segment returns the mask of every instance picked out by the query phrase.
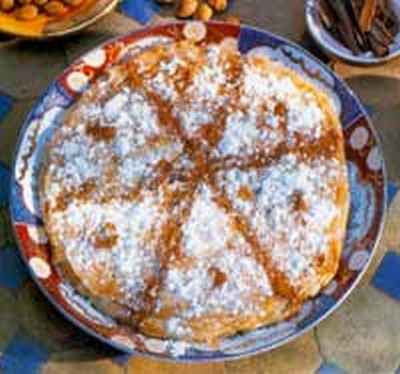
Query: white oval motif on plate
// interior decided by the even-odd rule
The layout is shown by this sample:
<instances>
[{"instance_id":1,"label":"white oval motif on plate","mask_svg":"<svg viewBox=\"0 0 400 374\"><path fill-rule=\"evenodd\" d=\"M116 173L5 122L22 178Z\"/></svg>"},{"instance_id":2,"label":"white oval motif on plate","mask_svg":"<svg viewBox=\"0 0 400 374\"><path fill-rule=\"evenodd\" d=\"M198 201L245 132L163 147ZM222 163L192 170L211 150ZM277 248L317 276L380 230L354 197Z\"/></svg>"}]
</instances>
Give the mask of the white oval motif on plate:
<instances>
[{"instance_id":1,"label":"white oval motif on plate","mask_svg":"<svg viewBox=\"0 0 400 374\"><path fill-rule=\"evenodd\" d=\"M29 265L36 276L41 279L47 279L51 274L51 269L47 262L43 259L39 257L32 257L29 261Z\"/></svg>"},{"instance_id":2,"label":"white oval motif on plate","mask_svg":"<svg viewBox=\"0 0 400 374\"><path fill-rule=\"evenodd\" d=\"M94 68L98 68L102 66L106 61L106 54L104 50L105 49L99 48L89 53L82 58L83 62L88 65Z\"/></svg>"},{"instance_id":3,"label":"white oval motif on plate","mask_svg":"<svg viewBox=\"0 0 400 374\"><path fill-rule=\"evenodd\" d=\"M128 337L123 335L116 335L111 337L111 340L116 343L127 347L132 350L136 348L136 344Z\"/></svg>"},{"instance_id":4,"label":"white oval motif on plate","mask_svg":"<svg viewBox=\"0 0 400 374\"><path fill-rule=\"evenodd\" d=\"M48 240L46 233L43 228L38 226L33 225L29 225L27 226L29 237L30 235L31 240L35 242L37 244L42 245L47 244Z\"/></svg>"},{"instance_id":5,"label":"white oval motif on plate","mask_svg":"<svg viewBox=\"0 0 400 374\"><path fill-rule=\"evenodd\" d=\"M89 79L84 73L75 71L76 72L72 72L67 76L66 80L68 85L70 89L78 93L83 91L86 87L89 81Z\"/></svg>"},{"instance_id":6,"label":"white oval motif on plate","mask_svg":"<svg viewBox=\"0 0 400 374\"><path fill-rule=\"evenodd\" d=\"M167 349L167 342L157 339L146 339L144 342L145 346L150 352L157 353L165 353Z\"/></svg>"},{"instance_id":7,"label":"white oval motif on plate","mask_svg":"<svg viewBox=\"0 0 400 374\"><path fill-rule=\"evenodd\" d=\"M356 251L350 258L348 265L350 270L357 271L363 269L366 264L367 263L370 256L368 252L364 250L360 250L362 251Z\"/></svg>"},{"instance_id":8,"label":"white oval motif on plate","mask_svg":"<svg viewBox=\"0 0 400 374\"><path fill-rule=\"evenodd\" d=\"M186 38L193 41L198 42L202 40L206 37L207 31L207 29L204 23L198 21L194 21L188 23L184 26L183 33Z\"/></svg>"},{"instance_id":9,"label":"white oval motif on plate","mask_svg":"<svg viewBox=\"0 0 400 374\"><path fill-rule=\"evenodd\" d=\"M382 166L382 158L381 153L377 147L374 147L370 152L367 158L367 164L370 169L374 171L375 171L379 170Z\"/></svg>"},{"instance_id":10,"label":"white oval motif on plate","mask_svg":"<svg viewBox=\"0 0 400 374\"><path fill-rule=\"evenodd\" d=\"M368 130L366 128L362 127L357 127L353 132L350 138L350 143L353 148L357 150L360 150L365 147L365 146L368 142L369 136Z\"/></svg>"}]
</instances>

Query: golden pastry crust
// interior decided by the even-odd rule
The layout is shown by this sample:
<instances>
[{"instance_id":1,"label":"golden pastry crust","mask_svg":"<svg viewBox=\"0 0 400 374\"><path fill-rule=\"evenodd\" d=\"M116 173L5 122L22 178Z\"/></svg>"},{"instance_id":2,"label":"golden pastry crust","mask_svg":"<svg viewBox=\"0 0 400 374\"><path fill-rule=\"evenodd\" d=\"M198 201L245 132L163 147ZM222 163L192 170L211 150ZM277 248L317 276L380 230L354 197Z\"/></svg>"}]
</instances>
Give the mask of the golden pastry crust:
<instances>
[{"instance_id":1,"label":"golden pastry crust","mask_svg":"<svg viewBox=\"0 0 400 374\"><path fill-rule=\"evenodd\" d=\"M340 123L327 96L296 73L264 57L244 56L224 43L199 46L184 40L167 46L155 46L109 70L108 79L102 78L88 90L69 112L50 143L42 171L40 191L44 222L53 248L53 261L66 279L104 311L148 336L169 337L214 344L222 337L287 319L298 311L304 301L316 295L334 276L338 267L345 233L349 204L349 197L342 132Z\"/></svg>"}]
</instances>

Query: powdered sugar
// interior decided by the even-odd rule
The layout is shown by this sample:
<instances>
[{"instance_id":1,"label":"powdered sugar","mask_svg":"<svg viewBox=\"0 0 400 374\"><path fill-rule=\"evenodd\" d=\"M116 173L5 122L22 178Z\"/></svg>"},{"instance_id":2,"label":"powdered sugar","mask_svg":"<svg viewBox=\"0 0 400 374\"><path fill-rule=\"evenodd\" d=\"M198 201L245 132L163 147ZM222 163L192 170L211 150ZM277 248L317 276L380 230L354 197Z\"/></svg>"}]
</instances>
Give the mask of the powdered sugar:
<instances>
[{"instance_id":1,"label":"powdered sugar","mask_svg":"<svg viewBox=\"0 0 400 374\"><path fill-rule=\"evenodd\" d=\"M228 251L219 256L206 261L202 259L197 260L194 266L188 269L173 269L169 271L166 280L168 291L174 294L176 298L189 304L185 310L181 318L187 319L202 317L215 313L220 314L224 313L230 315L261 313L263 301L272 294L269 282L261 266L252 258L233 251ZM213 267L228 277L222 285L216 287L212 272ZM179 326L179 319L175 319L175 323Z\"/></svg>"},{"instance_id":2,"label":"powdered sugar","mask_svg":"<svg viewBox=\"0 0 400 374\"><path fill-rule=\"evenodd\" d=\"M54 148L54 158L62 161L53 166L49 170L57 184L52 183L63 188L49 188L47 199L54 205L59 194L76 190L89 181L103 187L99 189L97 195L98 199L109 198L109 194L106 190L112 190L124 188L130 189L143 179L151 176L159 161L164 160L172 161L182 151L182 145L178 142L173 142L164 137L155 108L149 102L142 92L133 90L127 87L122 87L120 91L101 104L89 102L80 109L80 121L73 128L67 127L60 129L60 133L65 139ZM102 134L103 129L110 132L110 137L98 139L87 132L90 126L95 126L94 133ZM150 140L154 143L150 148L148 144Z\"/></svg>"},{"instance_id":3,"label":"powdered sugar","mask_svg":"<svg viewBox=\"0 0 400 374\"><path fill-rule=\"evenodd\" d=\"M277 267L289 276L294 285L308 272L312 270L312 263L319 255L323 254L329 249L328 244L327 230L331 223L338 213L335 203L335 195L331 186L334 180L345 172L335 161L322 159L309 162L303 162L293 155L289 155L283 157L280 161L261 171L242 171L235 169L225 174L221 173L220 178L220 183L238 211L242 212L248 219L264 246L269 249L273 260ZM244 186L252 192L252 199L242 200L238 194L239 189Z\"/></svg>"},{"instance_id":4,"label":"powdered sugar","mask_svg":"<svg viewBox=\"0 0 400 374\"><path fill-rule=\"evenodd\" d=\"M147 196L141 203L126 203L122 204L115 202L109 204L83 203L71 203L65 211L55 213L54 218L56 225L55 229L59 232L59 238L65 247L67 259L77 274L98 274L98 279L92 279L82 276L82 280L89 289L97 288L95 283L99 282L99 287L116 281L120 288L120 296L130 305L136 308L140 307L141 301L137 295L144 290L147 278L158 272L158 261L155 254L155 246L149 239L153 230L158 230L163 220L163 214L159 209L157 199L153 196ZM96 238L104 234L104 227L108 224L112 224L115 228L116 239L112 246L104 248L100 247L96 244Z\"/></svg>"},{"instance_id":5,"label":"powdered sugar","mask_svg":"<svg viewBox=\"0 0 400 374\"><path fill-rule=\"evenodd\" d=\"M148 99L144 93L138 90L134 90L124 85L116 94L110 97L101 105L97 103L88 103L80 109L82 119L82 123L76 127L80 136L84 136L87 128L86 122L93 123L101 127L111 127L116 129L116 139L127 139L133 147L142 146L148 138L160 134L160 130L158 117L154 107L150 103Z\"/></svg>"},{"instance_id":6,"label":"powdered sugar","mask_svg":"<svg viewBox=\"0 0 400 374\"><path fill-rule=\"evenodd\" d=\"M200 105L197 105L187 110L182 110L179 106L173 111L177 118L179 118L181 124L188 134L192 135L201 127L206 124L212 123L215 117L205 108Z\"/></svg>"},{"instance_id":7,"label":"powdered sugar","mask_svg":"<svg viewBox=\"0 0 400 374\"><path fill-rule=\"evenodd\" d=\"M163 326L171 336L192 337L190 323L199 318L220 316L265 318L266 304L277 295L276 281L267 270L269 265L281 271L295 288L305 279L317 283L313 262L329 250L328 228L338 215L332 183L345 174L338 162L318 156L307 158L296 151L293 140L298 137L311 144L324 135L326 117L314 94L302 89L291 76L282 76L272 69L261 69L249 58L226 54L232 53L215 44L204 47L195 46L186 54L176 47L162 49L161 61L144 60L126 74L139 74L121 81L108 92L99 83L100 97L93 92L85 98L70 122L61 128L50 152L44 200L50 203L51 228L66 253L67 260L86 288L96 296L109 298L137 311L145 310L146 297L155 298L154 313L172 309ZM273 264L261 264L258 251L265 251ZM174 254L161 253L166 243L173 244ZM154 283L161 284L147 294ZM269 151L277 160L268 159Z\"/></svg>"},{"instance_id":8,"label":"powdered sugar","mask_svg":"<svg viewBox=\"0 0 400 374\"><path fill-rule=\"evenodd\" d=\"M158 73L151 79L149 80L149 84L151 88L165 100L170 101L177 100L178 96L176 89L174 78L175 75L179 69L186 66L185 62L177 56L167 61L161 61Z\"/></svg>"},{"instance_id":9,"label":"powdered sugar","mask_svg":"<svg viewBox=\"0 0 400 374\"><path fill-rule=\"evenodd\" d=\"M260 105L266 103L268 107L273 107L278 103L283 104L286 111L285 119L287 130L290 135L297 133L316 139L320 137L322 126L325 116L319 106L316 98L312 94L297 87L289 76L279 77L273 73L265 74L265 71L261 71L251 64L246 64L244 68L243 89L243 94L240 101L245 105L252 107L254 110L258 110ZM270 112L269 123L273 124L277 121L272 117L279 117L278 113L274 115Z\"/></svg>"},{"instance_id":10,"label":"powdered sugar","mask_svg":"<svg viewBox=\"0 0 400 374\"><path fill-rule=\"evenodd\" d=\"M89 141L83 137L72 137L65 140L62 148L56 150L56 155L64 160L63 164L53 168L54 176L57 180L62 181L63 186L68 189L81 185L90 179L95 178L99 178L104 171L105 166L100 160L104 160L108 153L107 147L104 144L100 145L95 149L91 149L89 146ZM93 162L94 157L99 157L99 161L100 162ZM82 152L82 149L87 149L87 152Z\"/></svg>"},{"instance_id":11,"label":"powdered sugar","mask_svg":"<svg viewBox=\"0 0 400 374\"><path fill-rule=\"evenodd\" d=\"M107 122L109 122L116 121L120 116L121 112L129 101L129 96L128 92L124 91L120 93L119 93L110 99L104 106L104 116Z\"/></svg>"},{"instance_id":12,"label":"powdered sugar","mask_svg":"<svg viewBox=\"0 0 400 374\"><path fill-rule=\"evenodd\" d=\"M134 154L131 157L123 159L119 167L119 173L121 177L121 184L127 187L133 186L142 180L151 176L152 175L157 164L161 161L166 161L171 162L182 152L182 146L178 143L169 143L155 147L148 150L146 149L141 152Z\"/></svg>"},{"instance_id":13,"label":"powdered sugar","mask_svg":"<svg viewBox=\"0 0 400 374\"><path fill-rule=\"evenodd\" d=\"M213 200L213 195L208 187L202 186L198 191L190 216L183 229L184 236L182 246L184 255L193 259L188 266L174 266L168 272L165 281L165 286L168 292L176 299L188 304L182 314L171 318L168 323L169 331L181 337L191 334L184 321L188 319L221 313L232 315L262 313L262 305L266 298L272 296L272 291L268 278L263 269L252 256L250 246L235 229L230 218ZM163 308L163 303L159 303L158 308Z\"/></svg>"},{"instance_id":14,"label":"powdered sugar","mask_svg":"<svg viewBox=\"0 0 400 374\"><path fill-rule=\"evenodd\" d=\"M240 235L234 230L228 217L222 210L213 200L210 189L206 186L202 186L199 191L198 196L194 201L190 216L183 228L183 247L186 255L201 258L205 258L209 256L221 255L228 248L239 248L244 251L248 245Z\"/></svg>"},{"instance_id":15,"label":"powdered sugar","mask_svg":"<svg viewBox=\"0 0 400 374\"><path fill-rule=\"evenodd\" d=\"M192 84L186 89L190 97L199 97L207 101L219 102L223 101L223 97L221 95L220 88L225 84L226 78L222 65L220 61L221 57L221 48L216 45L210 45L206 51L206 62L199 72L194 76Z\"/></svg>"},{"instance_id":16,"label":"powdered sugar","mask_svg":"<svg viewBox=\"0 0 400 374\"><path fill-rule=\"evenodd\" d=\"M221 92L221 87L223 87L226 81L226 75L220 62L221 47L215 45L211 45L206 48L205 61L203 65L187 84L186 90L179 95L177 87L183 83L180 77L182 70L187 69L188 63L182 60L179 56L175 56L168 60L161 63L158 73L154 77L149 79L149 85L160 97L169 102L173 102L174 114L179 120L182 126L189 135L193 135L201 126L211 123L215 120L215 114L220 106L224 104L226 99Z\"/></svg>"},{"instance_id":17,"label":"powdered sugar","mask_svg":"<svg viewBox=\"0 0 400 374\"><path fill-rule=\"evenodd\" d=\"M226 126L224 134L218 146L219 154L223 156L232 155L248 155L253 153L258 150L269 147L275 146L281 139L281 134L277 131L270 131L264 124L260 124L260 120L256 112L245 113L241 112L235 112L228 116L226 122Z\"/></svg>"}]
</instances>

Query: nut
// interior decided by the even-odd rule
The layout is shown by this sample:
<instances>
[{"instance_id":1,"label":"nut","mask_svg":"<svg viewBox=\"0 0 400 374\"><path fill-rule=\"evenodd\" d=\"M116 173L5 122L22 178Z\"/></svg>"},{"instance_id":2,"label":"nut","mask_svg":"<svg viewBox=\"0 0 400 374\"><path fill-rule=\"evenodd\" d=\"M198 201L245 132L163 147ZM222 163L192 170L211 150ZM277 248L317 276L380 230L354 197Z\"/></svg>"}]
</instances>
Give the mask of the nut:
<instances>
[{"instance_id":1,"label":"nut","mask_svg":"<svg viewBox=\"0 0 400 374\"><path fill-rule=\"evenodd\" d=\"M48 0L34 0L34 3L39 6L42 6L48 2Z\"/></svg>"},{"instance_id":2,"label":"nut","mask_svg":"<svg viewBox=\"0 0 400 374\"><path fill-rule=\"evenodd\" d=\"M18 0L18 3L22 5L27 5L31 3L33 1L31 0Z\"/></svg>"},{"instance_id":3,"label":"nut","mask_svg":"<svg viewBox=\"0 0 400 374\"><path fill-rule=\"evenodd\" d=\"M198 0L181 0L177 13L177 16L181 18L187 18L193 16L197 9L199 4Z\"/></svg>"},{"instance_id":4,"label":"nut","mask_svg":"<svg viewBox=\"0 0 400 374\"><path fill-rule=\"evenodd\" d=\"M208 0L209 5L214 8L217 12L221 12L225 10L227 7L227 0Z\"/></svg>"},{"instance_id":5,"label":"nut","mask_svg":"<svg viewBox=\"0 0 400 374\"><path fill-rule=\"evenodd\" d=\"M169 5L174 3L176 1L174 0L156 0L157 2L158 3L163 5L167 4Z\"/></svg>"},{"instance_id":6,"label":"nut","mask_svg":"<svg viewBox=\"0 0 400 374\"><path fill-rule=\"evenodd\" d=\"M239 25L240 24L240 20L239 17L231 15L229 17L228 15L225 19L226 22Z\"/></svg>"},{"instance_id":7,"label":"nut","mask_svg":"<svg viewBox=\"0 0 400 374\"><path fill-rule=\"evenodd\" d=\"M68 10L64 4L62 2L58 1L49 1L44 7L45 10L49 15L54 16L60 16L66 13Z\"/></svg>"},{"instance_id":8,"label":"nut","mask_svg":"<svg viewBox=\"0 0 400 374\"><path fill-rule=\"evenodd\" d=\"M0 0L0 9L3 11L10 11L14 6L14 0Z\"/></svg>"},{"instance_id":9,"label":"nut","mask_svg":"<svg viewBox=\"0 0 400 374\"><path fill-rule=\"evenodd\" d=\"M207 21L212 18L213 14L213 9L206 3L201 3L198 7L195 14L195 18L202 21Z\"/></svg>"},{"instance_id":10,"label":"nut","mask_svg":"<svg viewBox=\"0 0 400 374\"><path fill-rule=\"evenodd\" d=\"M35 19L38 15L39 11L37 7L34 5L29 4L23 6L17 10L15 14L16 18L25 21L29 21Z\"/></svg>"}]
</instances>

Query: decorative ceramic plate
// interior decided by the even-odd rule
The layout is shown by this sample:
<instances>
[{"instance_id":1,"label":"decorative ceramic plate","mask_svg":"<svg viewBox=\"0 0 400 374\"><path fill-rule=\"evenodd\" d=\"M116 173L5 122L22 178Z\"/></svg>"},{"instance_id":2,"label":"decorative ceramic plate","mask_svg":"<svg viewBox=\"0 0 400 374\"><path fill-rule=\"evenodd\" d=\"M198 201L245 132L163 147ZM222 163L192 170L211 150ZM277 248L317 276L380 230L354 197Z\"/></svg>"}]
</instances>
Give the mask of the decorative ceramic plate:
<instances>
[{"instance_id":1,"label":"decorative ceramic plate","mask_svg":"<svg viewBox=\"0 0 400 374\"><path fill-rule=\"evenodd\" d=\"M16 22L8 22L6 18L0 18L0 31L18 37L40 39L44 39L67 35L78 31L92 24L112 10L117 4L119 0L88 0L82 6L68 17L57 19L52 19L35 22L31 20L28 24L29 27L24 27L24 21Z\"/></svg>"},{"instance_id":2,"label":"decorative ceramic plate","mask_svg":"<svg viewBox=\"0 0 400 374\"><path fill-rule=\"evenodd\" d=\"M140 30L107 43L88 53L69 67L49 88L34 107L22 129L18 143L11 189L11 211L14 228L22 255L39 287L62 313L82 329L113 346L128 352L137 352L180 361L202 361L225 360L249 355L268 350L288 342L313 327L341 304L360 279L367 267L381 232L386 208L386 176L382 153L376 133L359 101L344 83L323 65L302 49L275 35L249 27L214 22L206 24L198 22L177 22ZM224 39L228 43L235 43L243 54L265 54L290 66L329 94L340 116L345 136L347 160L351 190L351 209L346 238L339 271L334 279L317 297L307 302L299 314L284 322L224 339L216 350L203 345L195 345L178 341L153 339L130 331L96 309L60 277L53 267L50 258L50 250L39 211L37 181L45 144L49 141L54 131L62 122L64 113L93 82L105 70L128 54L132 56L148 46L184 38L191 38L199 41Z\"/></svg>"}]
</instances>

